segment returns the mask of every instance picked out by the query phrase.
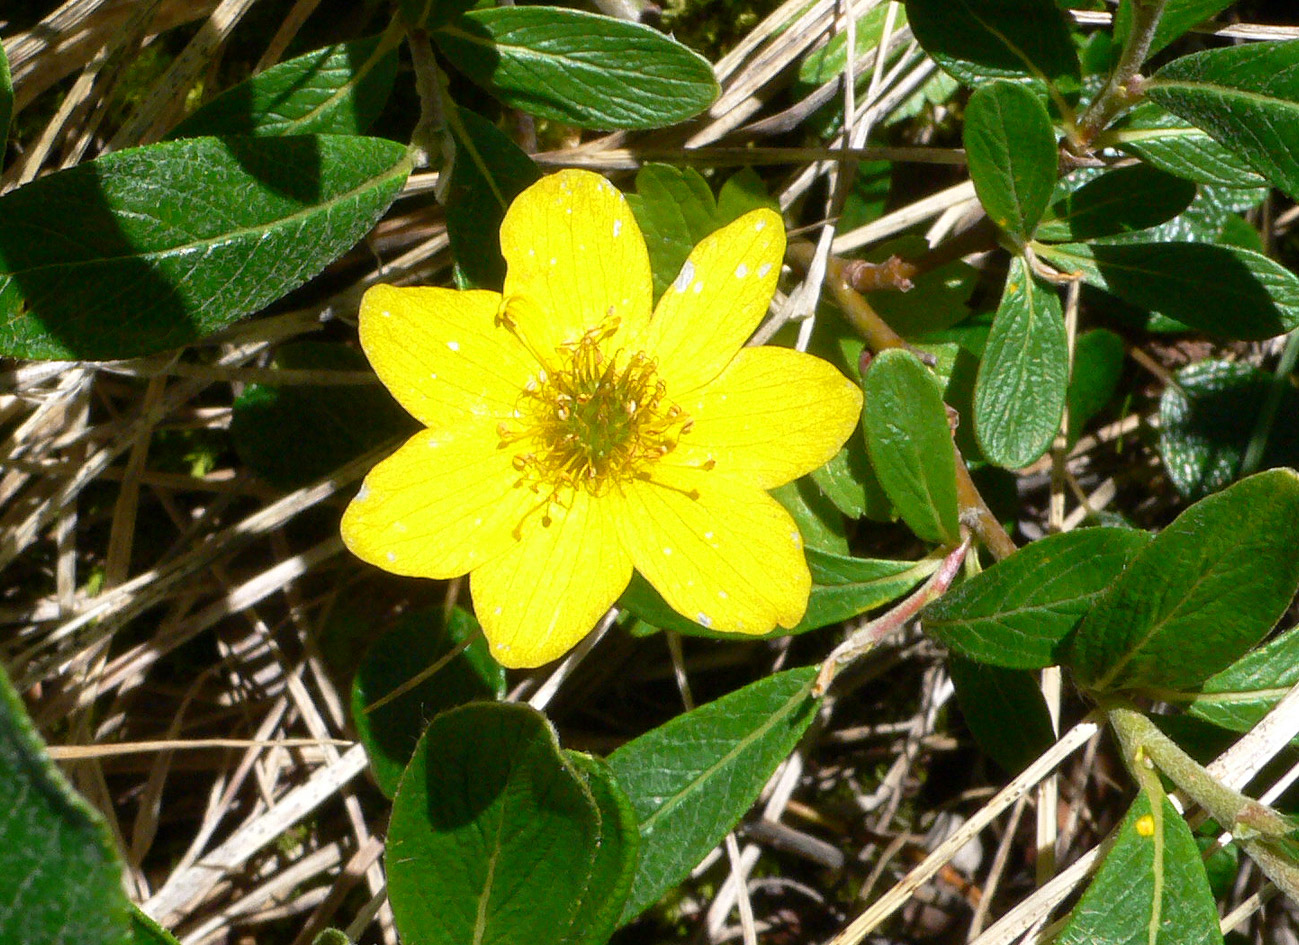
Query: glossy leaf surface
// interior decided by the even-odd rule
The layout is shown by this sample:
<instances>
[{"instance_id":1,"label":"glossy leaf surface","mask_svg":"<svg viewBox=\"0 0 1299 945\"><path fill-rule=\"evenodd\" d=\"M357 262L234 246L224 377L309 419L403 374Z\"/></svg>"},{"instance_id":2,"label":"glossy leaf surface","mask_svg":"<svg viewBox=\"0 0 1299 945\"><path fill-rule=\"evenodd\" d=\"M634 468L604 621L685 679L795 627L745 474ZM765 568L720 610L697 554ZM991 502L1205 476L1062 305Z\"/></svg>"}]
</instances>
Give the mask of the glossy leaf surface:
<instances>
[{"instance_id":1,"label":"glossy leaf surface","mask_svg":"<svg viewBox=\"0 0 1299 945\"><path fill-rule=\"evenodd\" d=\"M541 175L532 159L491 122L466 109L459 109L460 123L449 126L457 147L446 194L447 231L460 275L475 287L499 290L503 284L506 266L500 250L499 229L510 201Z\"/></svg>"},{"instance_id":2,"label":"glossy leaf surface","mask_svg":"<svg viewBox=\"0 0 1299 945\"><path fill-rule=\"evenodd\" d=\"M766 781L793 748L815 714L816 703L808 694L817 669L811 666L774 675L678 717L622 746L607 759L637 814L641 836L641 853L632 892L621 917L629 922L685 876L715 846L753 804Z\"/></svg>"},{"instance_id":3,"label":"glossy leaf surface","mask_svg":"<svg viewBox=\"0 0 1299 945\"><path fill-rule=\"evenodd\" d=\"M975 661L1009 668L1036 669L1060 662L1062 644L1137 552L1149 542L1150 536L1141 530L1117 528L1087 528L1041 538L944 595L923 612L924 630L963 656Z\"/></svg>"},{"instance_id":4,"label":"glossy leaf surface","mask_svg":"<svg viewBox=\"0 0 1299 945\"><path fill-rule=\"evenodd\" d=\"M955 479L955 462L949 423L937 381L915 356L900 349L890 349L875 357L864 377L865 404L862 422L870 459L884 490L903 519L917 536L929 542L952 544L959 543L958 510Z\"/></svg>"},{"instance_id":5,"label":"glossy leaf surface","mask_svg":"<svg viewBox=\"0 0 1299 945\"><path fill-rule=\"evenodd\" d=\"M363 236L393 201L409 170L405 147L387 140L348 136L308 136L285 138L194 138L124 151L37 180L0 198L0 354L16 357L106 359L140 355L192 342L257 310L306 282Z\"/></svg>"},{"instance_id":6,"label":"glossy leaf surface","mask_svg":"<svg viewBox=\"0 0 1299 945\"><path fill-rule=\"evenodd\" d=\"M991 462L1011 469L1031 464L1048 449L1061 424L1069 378L1069 355L1064 320L1058 290L1036 278L1023 256L1013 257L1001 301L994 319L977 376L974 403L974 426L983 455Z\"/></svg>"},{"instance_id":7,"label":"glossy leaf surface","mask_svg":"<svg viewBox=\"0 0 1299 945\"><path fill-rule=\"evenodd\" d=\"M97 812L76 793L52 762L7 677L0 670L0 783L5 786L6 803L0 816L0 941L49 945L132 945L129 903L122 888L122 870L107 829Z\"/></svg>"},{"instance_id":8,"label":"glossy leaf surface","mask_svg":"<svg viewBox=\"0 0 1299 945\"><path fill-rule=\"evenodd\" d=\"M1010 82L993 82L979 87L971 97L965 112L964 143L970 175L981 203L991 219L1020 244L1029 239L1049 202L1056 182L1058 160L1054 132L1050 117L1040 99L1028 87Z\"/></svg>"},{"instance_id":9,"label":"glossy leaf surface","mask_svg":"<svg viewBox=\"0 0 1299 945\"><path fill-rule=\"evenodd\" d=\"M1139 308L1165 315L1200 331L1223 337L1248 340L1268 338L1299 327L1299 277L1267 257L1253 251L1226 246L1184 242L1093 244L1072 243L1040 247L1040 254L1064 271L1079 273L1088 284L1100 288Z\"/></svg>"},{"instance_id":10,"label":"glossy leaf surface","mask_svg":"<svg viewBox=\"0 0 1299 945\"><path fill-rule=\"evenodd\" d=\"M1169 801L1161 797L1161 811L1156 816L1149 798L1144 792L1137 797L1119 828L1118 838L1056 940L1061 945L1222 945L1218 914L1198 848L1189 827Z\"/></svg>"},{"instance_id":11,"label":"glossy leaf surface","mask_svg":"<svg viewBox=\"0 0 1299 945\"><path fill-rule=\"evenodd\" d=\"M1232 152L1202 130L1150 101L1135 108L1125 120L1118 144L1121 149L1138 156L1159 170L1199 183L1233 187L1257 187L1265 184L1265 178Z\"/></svg>"},{"instance_id":12,"label":"glossy leaf surface","mask_svg":"<svg viewBox=\"0 0 1299 945\"><path fill-rule=\"evenodd\" d=\"M1294 627L1248 653L1230 666L1206 680L1189 705L1190 714L1232 731L1249 731L1299 680L1299 627Z\"/></svg>"},{"instance_id":13,"label":"glossy leaf surface","mask_svg":"<svg viewBox=\"0 0 1299 945\"><path fill-rule=\"evenodd\" d=\"M351 696L351 715L367 754L374 777L384 794L391 799L428 721L444 710L473 701L501 699L505 688L504 670L491 658L475 618L457 607L444 623L440 607L411 612L372 644L356 671ZM370 706L430 667L468 639L467 648L433 675L396 699L373 710Z\"/></svg>"},{"instance_id":14,"label":"glossy leaf surface","mask_svg":"<svg viewBox=\"0 0 1299 945\"><path fill-rule=\"evenodd\" d=\"M326 47L279 64L234 87L204 105L171 132L170 138L214 135L363 134L381 112L391 92L397 72L397 52L390 46L384 47L380 36Z\"/></svg>"},{"instance_id":15,"label":"glossy leaf surface","mask_svg":"<svg viewBox=\"0 0 1299 945\"><path fill-rule=\"evenodd\" d=\"M1292 198L1299 196L1299 39L1286 42L1265 42L1211 50L1178 58L1157 72L1145 90L1154 102L1201 128L1246 161Z\"/></svg>"},{"instance_id":16,"label":"glossy leaf surface","mask_svg":"<svg viewBox=\"0 0 1299 945\"><path fill-rule=\"evenodd\" d=\"M455 19L433 33L434 41L457 69L508 105L541 117L590 128L650 128L677 123L700 112L715 100L719 90L708 61L654 29L640 24L579 11L539 6L516 6L475 10Z\"/></svg>"},{"instance_id":17,"label":"glossy leaf surface","mask_svg":"<svg viewBox=\"0 0 1299 945\"><path fill-rule=\"evenodd\" d=\"M1077 87L1081 69L1065 21L1054 4L1033 0L906 0L906 8L913 35L942 68L966 84L973 85L990 78L1036 77L1065 88Z\"/></svg>"},{"instance_id":18,"label":"glossy leaf surface","mask_svg":"<svg viewBox=\"0 0 1299 945\"><path fill-rule=\"evenodd\" d=\"M1143 164L1136 164L1104 173L1051 203L1046 220L1036 229L1035 238L1049 241L1083 241L1140 231L1166 222L1186 210L1196 196L1196 186L1189 181Z\"/></svg>"},{"instance_id":19,"label":"glossy leaf surface","mask_svg":"<svg viewBox=\"0 0 1299 945\"><path fill-rule=\"evenodd\" d=\"M1299 475L1290 470L1275 470L1249 477L1187 509L1136 556L1080 625L1073 639L1069 660L1081 685L1100 691L1135 689L1190 691L1234 662L1262 639L1289 606L1299 585L1299 556L1294 554L1294 536L1299 534Z\"/></svg>"},{"instance_id":20,"label":"glossy leaf surface","mask_svg":"<svg viewBox=\"0 0 1299 945\"><path fill-rule=\"evenodd\" d=\"M560 750L546 718L526 706L481 702L452 710L435 718L419 742L393 801L386 860L390 900L402 940L427 945L563 943L590 880L601 837L601 814L591 791Z\"/></svg>"}]
</instances>

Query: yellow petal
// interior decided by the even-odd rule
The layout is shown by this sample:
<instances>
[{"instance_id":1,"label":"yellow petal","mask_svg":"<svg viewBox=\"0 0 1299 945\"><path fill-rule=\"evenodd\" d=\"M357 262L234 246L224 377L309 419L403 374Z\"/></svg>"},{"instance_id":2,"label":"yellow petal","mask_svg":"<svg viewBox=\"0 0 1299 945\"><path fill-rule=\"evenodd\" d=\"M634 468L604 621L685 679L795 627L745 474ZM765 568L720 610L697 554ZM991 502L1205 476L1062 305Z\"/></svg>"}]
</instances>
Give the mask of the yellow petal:
<instances>
[{"instance_id":1,"label":"yellow petal","mask_svg":"<svg viewBox=\"0 0 1299 945\"><path fill-rule=\"evenodd\" d=\"M699 242L659 302L645 337L644 349L656 359L670 398L677 398L713 380L728 363L766 314L774 293L785 248L785 234L781 217L769 209L754 210Z\"/></svg>"},{"instance_id":2,"label":"yellow petal","mask_svg":"<svg viewBox=\"0 0 1299 945\"><path fill-rule=\"evenodd\" d=\"M496 660L509 668L535 667L560 657L589 632L627 586L631 576L631 560L620 546L608 503L578 489L567 508L551 507L551 525L542 526L537 515L530 519L521 539L505 553L472 572L470 584L476 611Z\"/></svg>"},{"instance_id":3,"label":"yellow petal","mask_svg":"<svg viewBox=\"0 0 1299 945\"><path fill-rule=\"evenodd\" d=\"M755 634L770 632L775 626L794 627L805 612L811 584L800 534L790 515L765 492L704 471L656 468L654 481L638 481L627 486L623 495L624 509L618 519L623 543L631 554L634 565L673 608L695 622L719 631Z\"/></svg>"},{"instance_id":4,"label":"yellow petal","mask_svg":"<svg viewBox=\"0 0 1299 945\"><path fill-rule=\"evenodd\" d=\"M817 468L833 457L859 423L863 392L829 363L816 357L780 347L743 348L715 380L678 402L693 424L663 463L698 466L713 462L716 473L771 489Z\"/></svg>"},{"instance_id":5,"label":"yellow petal","mask_svg":"<svg viewBox=\"0 0 1299 945\"><path fill-rule=\"evenodd\" d=\"M539 369L536 362L508 330L494 323L501 299L497 293L436 288L406 288L378 285L365 292L360 311L360 337L363 349L382 382L406 410L427 427L448 428L475 418L509 416L527 380Z\"/></svg>"},{"instance_id":6,"label":"yellow petal","mask_svg":"<svg viewBox=\"0 0 1299 945\"><path fill-rule=\"evenodd\" d=\"M651 271L643 236L624 197L604 178L588 171L566 170L545 177L522 192L511 205L501 226L500 240L507 267L504 289L509 316L540 357L549 357L557 345L574 341L616 315L623 333L639 334L649 317L652 303Z\"/></svg>"},{"instance_id":7,"label":"yellow petal","mask_svg":"<svg viewBox=\"0 0 1299 945\"><path fill-rule=\"evenodd\" d=\"M460 575L503 553L515 543L511 534L539 500L529 488L514 486L520 476L512 467L513 453L499 447L499 436L489 423L465 423L447 430L425 430L411 438L397 452L373 468L344 515L340 529L346 546L360 558L391 572L409 576L447 578Z\"/></svg>"}]
</instances>

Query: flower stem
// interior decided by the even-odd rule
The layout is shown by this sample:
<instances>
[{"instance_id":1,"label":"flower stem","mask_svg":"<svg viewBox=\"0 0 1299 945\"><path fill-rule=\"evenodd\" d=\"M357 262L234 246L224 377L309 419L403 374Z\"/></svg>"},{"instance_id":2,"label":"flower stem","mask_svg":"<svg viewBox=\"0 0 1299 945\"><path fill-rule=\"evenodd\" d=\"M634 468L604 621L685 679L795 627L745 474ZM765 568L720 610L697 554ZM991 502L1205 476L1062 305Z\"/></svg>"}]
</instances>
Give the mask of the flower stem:
<instances>
[{"instance_id":1,"label":"flower stem","mask_svg":"<svg viewBox=\"0 0 1299 945\"><path fill-rule=\"evenodd\" d=\"M1132 24L1118 61L1103 89L1091 103L1079 122L1071 143L1079 152L1088 150L1096 137L1120 111L1132 104L1140 95L1138 77L1140 68L1147 57L1167 0L1132 0Z\"/></svg>"},{"instance_id":2,"label":"flower stem","mask_svg":"<svg viewBox=\"0 0 1299 945\"><path fill-rule=\"evenodd\" d=\"M1166 776L1189 798L1232 835L1272 881L1292 898L1299 899L1299 866L1296 862L1294 845L1295 823L1277 811L1224 785L1141 713L1125 705L1105 706L1106 715L1118 738L1125 763L1134 777L1145 787L1157 781L1157 772Z\"/></svg>"}]
</instances>

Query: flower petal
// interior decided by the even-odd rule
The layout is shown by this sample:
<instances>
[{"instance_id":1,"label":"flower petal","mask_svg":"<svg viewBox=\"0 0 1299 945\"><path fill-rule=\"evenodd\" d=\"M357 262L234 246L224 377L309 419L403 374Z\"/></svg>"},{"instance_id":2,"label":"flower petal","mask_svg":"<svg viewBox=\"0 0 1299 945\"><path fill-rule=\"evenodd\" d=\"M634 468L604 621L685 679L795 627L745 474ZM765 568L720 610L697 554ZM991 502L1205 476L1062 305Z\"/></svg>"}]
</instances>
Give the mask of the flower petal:
<instances>
[{"instance_id":1,"label":"flower petal","mask_svg":"<svg viewBox=\"0 0 1299 945\"><path fill-rule=\"evenodd\" d=\"M529 488L515 486L520 474L512 467L513 453L499 446L499 436L489 422L466 423L448 430L426 430L415 435L395 453L373 468L342 518L341 531L346 546L360 558L395 574L445 579L460 575L505 552L516 542L512 534L540 500Z\"/></svg>"},{"instance_id":2,"label":"flower petal","mask_svg":"<svg viewBox=\"0 0 1299 945\"><path fill-rule=\"evenodd\" d=\"M509 330L494 323L501 299L495 292L454 290L439 288L400 288L380 284L366 291L360 310L360 338L364 351L382 382L406 410L427 427L450 428L475 418L509 416L526 381L539 370L537 364Z\"/></svg>"},{"instance_id":3,"label":"flower petal","mask_svg":"<svg viewBox=\"0 0 1299 945\"><path fill-rule=\"evenodd\" d=\"M645 336L644 349L657 360L660 374L666 381L669 397L675 399L711 381L727 365L767 312L776 286L785 247L785 235L782 218L769 209L751 211L700 242L660 300Z\"/></svg>"},{"instance_id":4,"label":"flower petal","mask_svg":"<svg viewBox=\"0 0 1299 945\"><path fill-rule=\"evenodd\" d=\"M516 197L502 222L500 240L507 267L504 290L509 315L537 354L546 359L558 345L574 341L615 315L621 322L620 333L639 334L650 317L652 301L651 271L644 239L626 200L605 178L587 171L565 170L543 178Z\"/></svg>"},{"instance_id":5,"label":"flower petal","mask_svg":"<svg viewBox=\"0 0 1299 945\"><path fill-rule=\"evenodd\" d=\"M627 586L631 576L631 560L619 543L608 503L578 489L567 508L551 507L551 525L542 526L537 515L530 519L521 539L506 552L471 573L471 593L494 658L507 667L535 667L560 657L589 632Z\"/></svg>"},{"instance_id":6,"label":"flower petal","mask_svg":"<svg viewBox=\"0 0 1299 945\"><path fill-rule=\"evenodd\" d=\"M677 612L717 631L757 634L769 632L777 625L793 628L803 616L812 584L800 534L791 516L766 492L711 473L659 467L653 481L638 481L627 486L622 498L625 506L618 518L623 543L632 556L633 564Z\"/></svg>"},{"instance_id":7,"label":"flower petal","mask_svg":"<svg viewBox=\"0 0 1299 945\"><path fill-rule=\"evenodd\" d=\"M678 402L692 422L690 431L682 436L676 448L663 462L673 465L702 465L712 460L716 473L771 489L824 465L840 448L859 423L862 405L862 390L844 377L833 365L819 358L780 347L743 348L715 380Z\"/></svg>"}]
</instances>

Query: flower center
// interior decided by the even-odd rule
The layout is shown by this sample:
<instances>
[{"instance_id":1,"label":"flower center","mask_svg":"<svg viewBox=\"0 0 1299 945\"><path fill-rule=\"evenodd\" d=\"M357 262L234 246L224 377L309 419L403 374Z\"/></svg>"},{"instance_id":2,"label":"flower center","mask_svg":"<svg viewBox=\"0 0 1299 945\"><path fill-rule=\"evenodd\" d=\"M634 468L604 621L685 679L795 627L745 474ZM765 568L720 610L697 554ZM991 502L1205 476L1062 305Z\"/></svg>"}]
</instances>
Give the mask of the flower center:
<instances>
[{"instance_id":1,"label":"flower center","mask_svg":"<svg viewBox=\"0 0 1299 945\"><path fill-rule=\"evenodd\" d=\"M666 385L657 375L655 362L642 352L605 354L601 346L617 328L616 322L591 330L577 341L563 346L523 392L516 407L517 429L502 423L500 430L503 444L519 444L513 464L536 492L547 487L552 497L563 488L582 488L593 494L602 494L618 483L637 476L645 477L650 464L672 451L681 435L690 429L690 420L677 405L665 402Z\"/></svg>"}]
</instances>

